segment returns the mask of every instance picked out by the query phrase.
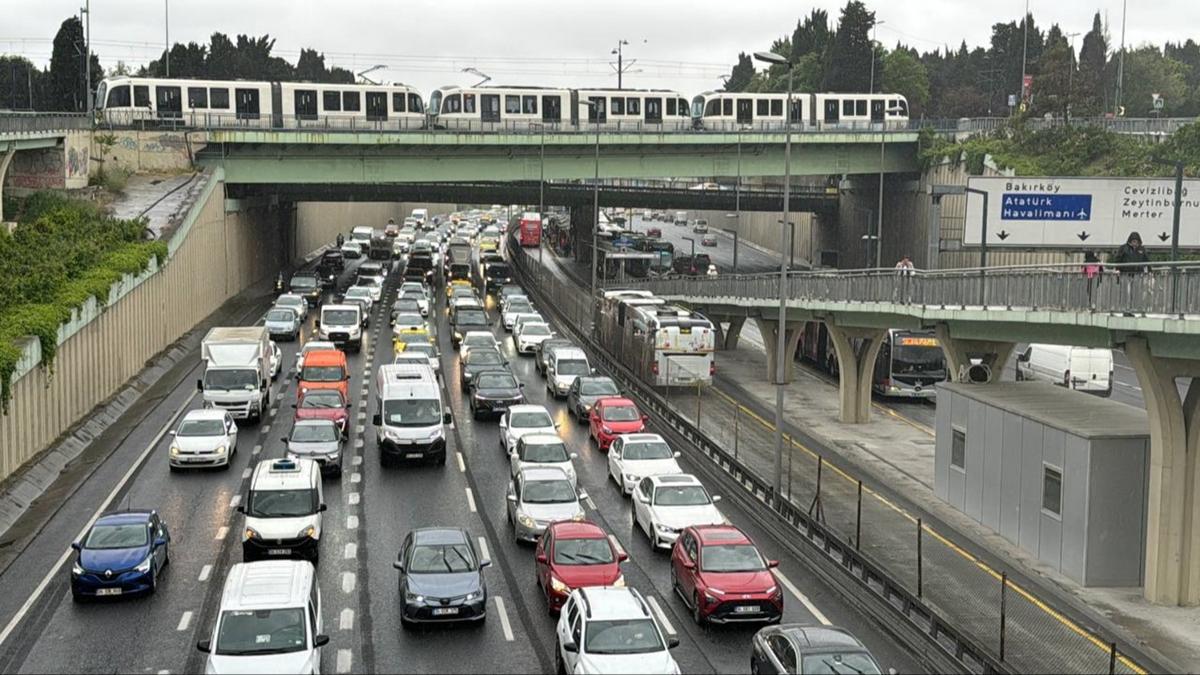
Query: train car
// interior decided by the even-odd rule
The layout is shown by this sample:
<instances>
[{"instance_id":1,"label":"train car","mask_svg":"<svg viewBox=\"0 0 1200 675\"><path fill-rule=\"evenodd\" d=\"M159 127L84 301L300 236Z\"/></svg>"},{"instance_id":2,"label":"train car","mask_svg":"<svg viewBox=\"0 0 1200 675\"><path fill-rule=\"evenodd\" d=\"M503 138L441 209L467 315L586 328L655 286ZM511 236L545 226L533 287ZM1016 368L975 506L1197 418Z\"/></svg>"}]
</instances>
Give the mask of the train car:
<instances>
[{"instance_id":1,"label":"train car","mask_svg":"<svg viewBox=\"0 0 1200 675\"><path fill-rule=\"evenodd\" d=\"M906 99L899 94L829 93L812 94L812 124L819 128L855 129L906 128L909 120L909 109Z\"/></svg>"},{"instance_id":2,"label":"train car","mask_svg":"<svg viewBox=\"0 0 1200 675\"><path fill-rule=\"evenodd\" d=\"M424 103L419 91L407 85L366 85L116 77L104 79L98 86L96 97L97 115L102 122L114 126L158 124L187 127L235 126L265 128L299 128L310 126L374 129L421 129L425 122Z\"/></svg>"},{"instance_id":3,"label":"train car","mask_svg":"<svg viewBox=\"0 0 1200 675\"><path fill-rule=\"evenodd\" d=\"M444 86L435 90L429 97L429 121L433 128L475 131L489 131L510 128L528 128L542 126L548 130L571 128L573 121L578 119L578 111L571 108L572 93L570 89L519 86L515 87L483 86L479 87Z\"/></svg>"},{"instance_id":4,"label":"train car","mask_svg":"<svg viewBox=\"0 0 1200 675\"><path fill-rule=\"evenodd\" d=\"M904 128L908 125L909 113L907 100L899 94L831 93L793 93L790 121L793 129L885 129ZM709 91L693 97L692 114L694 127L707 130L743 130L783 128L785 123L783 112L787 99L786 93L757 93Z\"/></svg>"},{"instance_id":5,"label":"train car","mask_svg":"<svg viewBox=\"0 0 1200 675\"><path fill-rule=\"evenodd\" d=\"M677 92L669 90L601 89L574 90L579 114L579 127L590 129L599 128L609 130L678 130L690 128L691 122L687 99Z\"/></svg>"}]
</instances>

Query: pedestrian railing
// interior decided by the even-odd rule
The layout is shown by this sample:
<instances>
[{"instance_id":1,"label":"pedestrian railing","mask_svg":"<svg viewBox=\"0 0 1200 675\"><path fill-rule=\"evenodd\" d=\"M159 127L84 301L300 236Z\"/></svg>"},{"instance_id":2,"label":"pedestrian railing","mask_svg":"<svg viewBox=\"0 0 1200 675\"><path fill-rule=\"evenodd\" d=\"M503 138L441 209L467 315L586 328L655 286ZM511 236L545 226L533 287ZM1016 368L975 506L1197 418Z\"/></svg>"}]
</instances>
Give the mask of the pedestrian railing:
<instances>
[{"instance_id":1,"label":"pedestrian railing","mask_svg":"<svg viewBox=\"0 0 1200 675\"><path fill-rule=\"evenodd\" d=\"M78 130L91 128L87 114L0 111L0 137L19 136L71 130Z\"/></svg>"}]
</instances>

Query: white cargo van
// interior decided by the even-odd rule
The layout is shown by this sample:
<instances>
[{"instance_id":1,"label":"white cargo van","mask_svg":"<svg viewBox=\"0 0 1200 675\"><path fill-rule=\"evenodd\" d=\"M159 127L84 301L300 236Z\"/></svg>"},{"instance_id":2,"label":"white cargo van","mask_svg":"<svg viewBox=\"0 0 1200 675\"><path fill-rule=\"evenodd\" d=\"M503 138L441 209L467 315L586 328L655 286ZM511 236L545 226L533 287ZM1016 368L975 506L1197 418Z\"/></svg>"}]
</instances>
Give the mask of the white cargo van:
<instances>
[{"instance_id":1,"label":"white cargo van","mask_svg":"<svg viewBox=\"0 0 1200 675\"><path fill-rule=\"evenodd\" d=\"M302 458L259 461L252 475L249 492L246 501L236 508L246 517L242 543L244 561L250 561L266 558L304 558L315 564L318 560L323 521L322 514L326 509L323 497L320 469L314 460Z\"/></svg>"},{"instance_id":2,"label":"white cargo van","mask_svg":"<svg viewBox=\"0 0 1200 675\"><path fill-rule=\"evenodd\" d=\"M1047 344L1030 344L1018 355L1016 366L1016 380L1038 380L1047 381L1076 390L1108 397L1112 392L1113 357L1111 349Z\"/></svg>"},{"instance_id":3,"label":"white cargo van","mask_svg":"<svg viewBox=\"0 0 1200 675\"><path fill-rule=\"evenodd\" d=\"M427 460L439 465L445 464L447 446L445 428L452 420L450 409L443 401L439 384L433 371L428 365L412 364L392 364L380 366L377 375L377 400L372 422L376 429L376 441L381 463L400 459Z\"/></svg>"},{"instance_id":4,"label":"white cargo van","mask_svg":"<svg viewBox=\"0 0 1200 675\"><path fill-rule=\"evenodd\" d=\"M319 340L332 342L338 347L345 349L352 349L356 353L361 351L363 339L362 314L362 308L355 304L330 304L322 307L320 317L316 324Z\"/></svg>"},{"instance_id":5,"label":"white cargo van","mask_svg":"<svg viewBox=\"0 0 1200 675\"><path fill-rule=\"evenodd\" d=\"M417 226L423 225L428 219L428 209L424 208L415 208L411 213L411 217L416 221Z\"/></svg>"}]
</instances>

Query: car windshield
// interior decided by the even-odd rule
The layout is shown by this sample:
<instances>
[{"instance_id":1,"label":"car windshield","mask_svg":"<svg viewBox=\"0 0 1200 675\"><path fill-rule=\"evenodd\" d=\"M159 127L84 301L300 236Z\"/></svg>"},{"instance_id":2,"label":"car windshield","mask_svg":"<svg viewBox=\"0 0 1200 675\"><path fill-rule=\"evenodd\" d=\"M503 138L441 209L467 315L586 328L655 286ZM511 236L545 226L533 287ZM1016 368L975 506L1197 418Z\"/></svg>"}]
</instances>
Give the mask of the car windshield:
<instances>
[{"instance_id":1,"label":"car windshield","mask_svg":"<svg viewBox=\"0 0 1200 675\"><path fill-rule=\"evenodd\" d=\"M391 426L425 427L440 423L441 419L441 406L439 401L435 399L409 399L386 400L383 405L383 420L386 425Z\"/></svg>"},{"instance_id":2,"label":"car windshield","mask_svg":"<svg viewBox=\"0 0 1200 675\"><path fill-rule=\"evenodd\" d=\"M511 374L502 372L496 373L485 373L479 376L476 382L476 386L480 389L514 389L518 388L517 380Z\"/></svg>"},{"instance_id":3,"label":"car windshield","mask_svg":"<svg viewBox=\"0 0 1200 675\"><path fill-rule=\"evenodd\" d=\"M557 362L556 373L560 375L584 375L589 373L590 369L587 361L581 360L561 360Z\"/></svg>"},{"instance_id":4,"label":"car windshield","mask_svg":"<svg viewBox=\"0 0 1200 675\"><path fill-rule=\"evenodd\" d=\"M654 460L669 459L673 458L673 453L669 446L663 441L635 442L631 443L627 441L623 447L622 453L622 457L627 460Z\"/></svg>"},{"instance_id":5,"label":"car windshield","mask_svg":"<svg viewBox=\"0 0 1200 675\"><path fill-rule=\"evenodd\" d=\"M414 574L431 573L444 573L467 572L474 569L473 556L469 546L465 543L458 544L430 545L418 545L412 550L411 559L406 571Z\"/></svg>"},{"instance_id":6,"label":"car windshield","mask_svg":"<svg viewBox=\"0 0 1200 675\"><path fill-rule=\"evenodd\" d=\"M455 325L461 327L466 326L487 326L488 322L485 314L481 309L460 309L456 314Z\"/></svg>"},{"instance_id":7,"label":"car windshield","mask_svg":"<svg viewBox=\"0 0 1200 675\"><path fill-rule=\"evenodd\" d=\"M436 355L435 349L433 345L426 343L411 343L406 346L405 351L419 354L428 358Z\"/></svg>"},{"instance_id":8,"label":"car windshield","mask_svg":"<svg viewBox=\"0 0 1200 675\"><path fill-rule=\"evenodd\" d=\"M275 304L281 307L296 308L300 308L306 304L305 300L302 297L285 295L278 297Z\"/></svg>"},{"instance_id":9,"label":"car windshield","mask_svg":"<svg viewBox=\"0 0 1200 675\"><path fill-rule=\"evenodd\" d=\"M467 354L467 365L503 365L503 359L499 352L494 350L473 350Z\"/></svg>"},{"instance_id":10,"label":"car windshield","mask_svg":"<svg viewBox=\"0 0 1200 675\"><path fill-rule=\"evenodd\" d=\"M300 489L296 490L251 490L246 514L253 517L272 518L298 517L310 515L317 512L317 492L312 489Z\"/></svg>"},{"instance_id":11,"label":"car windshield","mask_svg":"<svg viewBox=\"0 0 1200 675\"><path fill-rule=\"evenodd\" d=\"M533 308L531 304L526 301L513 300L508 303L506 311L510 313L518 314L521 313L533 313Z\"/></svg>"},{"instance_id":12,"label":"car windshield","mask_svg":"<svg viewBox=\"0 0 1200 675\"><path fill-rule=\"evenodd\" d=\"M692 485L690 486L660 486L655 493L654 500L655 505L668 506L692 506L710 504L710 499L704 488L700 486Z\"/></svg>"},{"instance_id":13,"label":"car windshield","mask_svg":"<svg viewBox=\"0 0 1200 675\"><path fill-rule=\"evenodd\" d=\"M332 326L351 326L359 324L358 311L347 309L342 309L338 310L328 310L322 313L322 321L325 325Z\"/></svg>"},{"instance_id":14,"label":"car windshield","mask_svg":"<svg viewBox=\"0 0 1200 675\"><path fill-rule=\"evenodd\" d=\"M341 366L305 366L302 369L300 380L308 382L337 382L345 379L345 372Z\"/></svg>"},{"instance_id":15,"label":"car windshield","mask_svg":"<svg viewBox=\"0 0 1200 675\"><path fill-rule=\"evenodd\" d=\"M482 346L491 347L496 347L495 339L489 334L485 335L477 335L469 336L464 339L464 344L468 347L478 347Z\"/></svg>"},{"instance_id":16,"label":"car windshield","mask_svg":"<svg viewBox=\"0 0 1200 675\"><path fill-rule=\"evenodd\" d=\"M393 309L398 312L419 312L419 303L414 299L403 298L397 301L394 305Z\"/></svg>"},{"instance_id":17,"label":"car windshield","mask_svg":"<svg viewBox=\"0 0 1200 675\"><path fill-rule=\"evenodd\" d=\"M587 539L557 539L554 544L554 563L562 565L578 565L609 564L614 562L612 547L606 538L591 538Z\"/></svg>"},{"instance_id":18,"label":"car windshield","mask_svg":"<svg viewBox=\"0 0 1200 675\"><path fill-rule=\"evenodd\" d=\"M293 289L312 289L316 287L318 282L314 277L295 277L291 280L290 287Z\"/></svg>"},{"instance_id":19,"label":"car windshield","mask_svg":"<svg viewBox=\"0 0 1200 675\"><path fill-rule=\"evenodd\" d=\"M98 524L92 529L82 547L89 549L118 549L142 547L148 545L148 528L146 523L129 523L125 524Z\"/></svg>"},{"instance_id":20,"label":"car windshield","mask_svg":"<svg viewBox=\"0 0 1200 675\"><path fill-rule=\"evenodd\" d=\"M728 545L713 545L703 546L701 571L712 572L745 572L766 570L766 566L761 556L753 545L747 544L732 544Z\"/></svg>"},{"instance_id":21,"label":"car windshield","mask_svg":"<svg viewBox=\"0 0 1200 675\"><path fill-rule=\"evenodd\" d=\"M538 428L553 427L553 422L549 414L544 411L531 411L527 412L513 412L508 424L512 428Z\"/></svg>"},{"instance_id":22,"label":"car windshield","mask_svg":"<svg viewBox=\"0 0 1200 675\"><path fill-rule=\"evenodd\" d=\"M266 321L287 322L292 322L296 314L289 309L270 310L266 316Z\"/></svg>"},{"instance_id":23,"label":"car windshield","mask_svg":"<svg viewBox=\"0 0 1200 675\"><path fill-rule=\"evenodd\" d=\"M594 621L588 622L585 640L585 651L590 654L628 654L658 652L664 649L663 643L653 620L648 618L643 619Z\"/></svg>"},{"instance_id":24,"label":"car windshield","mask_svg":"<svg viewBox=\"0 0 1200 675\"><path fill-rule=\"evenodd\" d=\"M880 671L877 665L869 655L864 652L835 653L825 652L805 655L802 660L802 672L818 675L842 675L846 674L863 675L878 675Z\"/></svg>"},{"instance_id":25,"label":"car windshield","mask_svg":"<svg viewBox=\"0 0 1200 675\"><path fill-rule=\"evenodd\" d=\"M524 483L522 498L523 502L536 504L559 503L568 503L576 501L576 495L569 481L563 480L551 480L529 481Z\"/></svg>"},{"instance_id":26,"label":"car windshield","mask_svg":"<svg viewBox=\"0 0 1200 675\"><path fill-rule=\"evenodd\" d=\"M340 435L338 429L333 423L328 424L310 424L298 425L294 427L290 439L291 442L333 442L337 441Z\"/></svg>"},{"instance_id":27,"label":"car windshield","mask_svg":"<svg viewBox=\"0 0 1200 675\"><path fill-rule=\"evenodd\" d=\"M345 294L346 299L364 298L369 298L371 294L369 289L361 286L356 286L347 290Z\"/></svg>"},{"instance_id":28,"label":"car windshield","mask_svg":"<svg viewBox=\"0 0 1200 675\"><path fill-rule=\"evenodd\" d=\"M193 437L218 436L225 434L225 429L224 422L219 419L199 419L197 420L186 420L182 422L177 432L176 436Z\"/></svg>"},{"instance_id":29,"label":"car windshield","mask_svg":"<svg viewBox=\"0 0 1200 675\"><path fill-rule=\"evenodd\" d=\"M633 406L623 405L616 406L604 407L602 416L605 421L613 421L618 422L635 421L640 419L637 408Z\"/></svg>"},{"instance_id":30,"label":"car windshield","mask_svg":"<svg viewBox=\"0 0 1200 675\"><path fill-rule=\"evenodd\" d=\"M586 380L581 383L580 388L580 394L587 396L594 396L615 395L620 392L613 381L606 379L597 380Z\"/></svg>"},{"instance_id":31,"label":"car windshield","mask_svg":"<svg viewBox=\"0 0 1200 675\"><path fill-rule=\"evenodd\" d=\"M356 282L357 285L361 287L369 287L381 285L379 279L373 276L360 274Z\"/></svg>"},{"instance_id":32,"label":"car windshield","mask_svg":"<svg viewBox=\"0 0 1200 675\"><path fill-rule=\"evenodd\" d=\"M330 389L328 390L314 390L304 394L299 405L300 408L326 409L334 409L343 407L341 395L335 390Z\"/></svg>"},{"instance_id":33,"label":"car windshield","mask_svg":"<svg viewBox=\"0 0 1200 675\"><path fill-rule=\"evenodd\" d=\"M522 328L521 335L524 336L547 336L551 334L551 332L548 326L544 324L527 324Z\"/></svg>"},{"instance_id":34,"label":"car windshield","mask_svg":"<svg viewBox=\"0 0 1200 675\"><path fill-rule=\"evenodd\" d=\"M401 315L396 317L396 326L400 328L424 328L424 320L418 315Z\"/></svg>"},{"instance_id":35,"label":"car windshield","mask_svg":"<svg viewBox=\"0 0 1200 675\"><path fill-rule=\"evenodd\" d=\"M256 371L247 369L241 370L209 370L205 372L204 381L204 389L209 390L252 390L257 388L259 384L259 379Z\"/></svg>"},{"instance_id":36,"label":"car windshield","mask_svg":"<svg viewBox=\"0 0 1200 675\"><path fill-rule=\"evenodd\" d=\"M521 461L537 463L559 463L568 461L569 457L564 443L560 441L551 443L535 443L525 444L521 453Z\"/></svg>"},{"instance_id":37,"label":"car windshield","mask_svg":"<svg viewBox=\"0 0 1200 675\"><path fill-rule=\"evenodd\" d=\"M411 300L419 305L421 301L426 300L423 292L419 290L407 290L402 293L399 300Z\"/></svg>"},{"instance_id":38,"label":"car windshield","mask_svg":"<svg viewBox=\"0 0 1200 675\"><path fill-rule=\"evenodd\" d=\"M221 655L259 655L294 652L305 649L307 641L304 612L302 608L281 608L277 609L231 610L222 613L216 642L215 653Z\"/></svg>"}]
</instances>

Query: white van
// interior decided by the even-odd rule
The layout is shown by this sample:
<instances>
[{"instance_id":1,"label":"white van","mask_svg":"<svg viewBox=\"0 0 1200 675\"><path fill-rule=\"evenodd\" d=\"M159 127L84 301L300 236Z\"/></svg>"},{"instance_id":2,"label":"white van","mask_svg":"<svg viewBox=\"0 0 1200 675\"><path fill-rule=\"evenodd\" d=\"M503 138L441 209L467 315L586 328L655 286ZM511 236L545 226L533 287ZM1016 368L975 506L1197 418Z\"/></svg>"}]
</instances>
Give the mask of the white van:
<instances>
[{"instance_id":1,"label":"white van","mask_svg":"<svg viewBox=\"0 0 1200 675\"><path fill-rule=\"evenodd\" d=\"M205 670L209 673L235 673L258 672L283 673L320 673L320 648L329 643L329 637L323 633L321 595L312 564L304 561L274 560L251 563L237 563L232 566L225 581L220 607L210 639L197 642L199 651L209 654Z\"/></svg>"},{"instance_id":2,"label":"white van","mask_svg":"<svg viewBox=\"0 0 1200 675\"><path fill-rule=\"evenodd\" d=\"M418 227L428 220L428 209L424 208L415 208L411 213L411 217L415 220Z\"/></svg>"},{"instance_id":3,"label":"white van","mask_svg":"<svg viewBox=\"0 0 1200 675\"><path fill-rule=\"evenodd\" d=\"M674 214L673 223L677 226L686 226L688 223L688 216L687 211L676 211Z\"/></svg>"},{"instance_id":4,"label":"white van","mask_svg":"<svg viewBox=\"0 0 1200 675\"><path fill-rule=\"evenodd\" d=\"M412 364L391 364L381 366L377 373L377 403L372 422L376 428L376 441L381 463L401 459L429 460L441 466L445 463L447 446L445 428L452 420L450 409L443 401L440 388L434 372L428 365Z\"/></svg>"},{"instance_id":5,"label":"white van","mask_svg":"<svg viewBox=\"0 0 1200 675\"><path fill-rule=\"evenodd\" d=\"M560 398L565 397L578 376L586 376L592 374L592 369L585 353L581 349L572 347L553 350L547 363L546 374L546 388L553 398Z\"/></svg>"},{"instance_id":6,"label":"white van","mask_svg":"<svg viewBox=\"0 0 1200 675\"><path fill-rule=\"evenodd\" d=\"M1016 371L1016 380L1038 380L1047 381L1076 390L1108 397L1112 392L1113 357L1111 349L1047 344L1030 344L1017 356Z\"/></svg>"},{"instance_id":7,"label":"white van","mask_svg":"<svg viewBox=\"0 0 1200 675\"><path fill-rule=\"evenodd\" d=\"M264 558L281 558L302 557L316 564L319 558L319 547L323 522L322 513L327 509L323 499L322 480L319 466L314 460L303 458L259 461L252 475L249 492L246 501L237 507L237 511L245 515L242 546L244 560L248 562Z\"/></svg>"},{"instance_id":8,"label":"white van","mask_svg":"<svg viewBox=\"0 0 1200 675\"><path fill-rule=\"evenodd\" d=\"M331 342L343 349L352 349L356 353L361 351L363 339L362 314L362 308L355 304L329 304L322 307L320 317L316 324L319 340Z\"/></svg>"}]
</instances>

